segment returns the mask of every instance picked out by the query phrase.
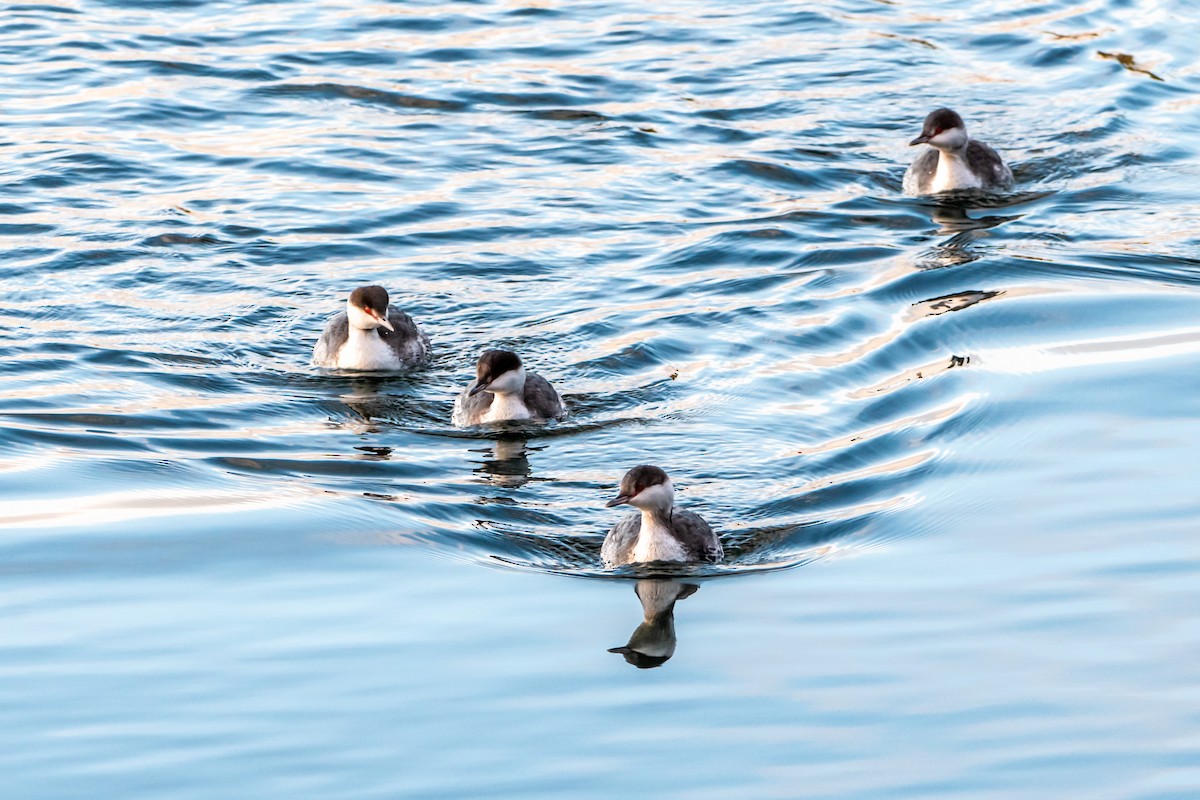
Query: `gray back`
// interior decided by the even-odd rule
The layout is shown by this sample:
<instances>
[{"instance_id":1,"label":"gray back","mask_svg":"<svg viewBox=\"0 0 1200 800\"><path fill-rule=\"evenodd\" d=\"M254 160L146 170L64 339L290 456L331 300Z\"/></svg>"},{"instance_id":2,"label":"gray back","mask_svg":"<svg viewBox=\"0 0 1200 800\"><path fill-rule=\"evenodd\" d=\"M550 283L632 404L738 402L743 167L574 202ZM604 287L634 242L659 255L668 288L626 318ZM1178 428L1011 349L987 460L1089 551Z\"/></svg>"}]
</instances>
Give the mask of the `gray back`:
<instances>
[{"instance_id":1,"label":"gray back","mask_svg":"<svg viewBox=\"0 0 1200 800\"><path fill-rule=\"evenodd\" d=\"M1013 178L1010 169L1005 165L997 152L987 144L971 139L968 145L966 155L966 160L972 172L980 176L985 188L1008 188L1012 183Z\"/></svg>"},{"instance_id":2,"label":"gray back","mask_svg":"<svg viewBox=\"0 0 1200 800\"><path fill-rule=\"evenodd\" d=\"M546 379L535 373L527 373L523 396L523 401L532 414L538 417L546 419L560 419L566 416L565 408L558 393Z\"/></svg>"},{"instance_id":3,"label":"gray back","mask_svg":"<svg viewBox=\"0 0 1200 800\"><path fill-rule=\"evenodd\" d=\"M696 561L717 562L723 560L723 548L719 539L708 524L697 514L684 510L673 510L671 520L673 531L691 558Z\"/></svg>"},{"instance_id":4,"label":"gray back","mask_svg":"<svg viewBox=\"0 0 1200 800\"><path fill-rule=\"evenodd\" d=\"M421 332L410 316L393 306L388 307L388 320L395 328L394 332L382 327L376 328L375 333L388 343L403 363L416 363L428 360L429 348L429 337Z\"/></svg>"}]
</instances>

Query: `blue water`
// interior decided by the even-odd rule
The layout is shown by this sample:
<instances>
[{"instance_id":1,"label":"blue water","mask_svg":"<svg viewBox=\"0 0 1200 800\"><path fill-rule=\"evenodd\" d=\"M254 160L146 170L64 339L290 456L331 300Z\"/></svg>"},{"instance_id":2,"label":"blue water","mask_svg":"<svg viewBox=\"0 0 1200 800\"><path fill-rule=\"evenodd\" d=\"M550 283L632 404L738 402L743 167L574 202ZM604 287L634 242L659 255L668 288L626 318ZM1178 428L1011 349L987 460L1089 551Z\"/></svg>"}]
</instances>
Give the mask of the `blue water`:
<instances>
[{"instance_id":1,"label":"blue water","mask_svg":"<svg viewBox=\"0 0 1200 800\"><path fill-rule=\"evenodd\" d=\"M710 2L223 3L56 0L0 10L0 371L0 775L12 798L512 797L1189 798L1200 795L1200 489L1200 232L1200 70L1194 59L1197 9L1184 2ZM667 575L600 569L599 542L620 514L603 506L627 467L656 462L724 536L729 563ZM434 363L403 378L321 374L308 363L317 332L356 284L381 282L434 339ZM950 104L1015 166L1015 192L935 202L899 194L924 113ZM484 347L511 347L562 390L573 415L559 426L462 432L449 426L450 406ZM634 639L658 654L637 670L615 649Z\"/></svg>"}]
</instances>

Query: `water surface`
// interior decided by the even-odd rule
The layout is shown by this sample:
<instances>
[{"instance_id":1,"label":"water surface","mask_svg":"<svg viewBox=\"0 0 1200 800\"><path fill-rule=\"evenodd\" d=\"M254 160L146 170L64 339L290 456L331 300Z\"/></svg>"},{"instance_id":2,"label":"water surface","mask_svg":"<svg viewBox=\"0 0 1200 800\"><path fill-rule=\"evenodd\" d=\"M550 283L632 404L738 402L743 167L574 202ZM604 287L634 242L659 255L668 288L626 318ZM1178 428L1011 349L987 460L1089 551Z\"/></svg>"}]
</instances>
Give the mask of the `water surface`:
<instances>
[{"instance_id":1,"label":"water surface","mask_svg":"<svg viewBox=\"0 0 1200 800\"><path fill-rule=\"evenodd\" d=\"M809 9L786 3L158 3L69 1L9 6L0 16L1 149L0 366L0 763L14 797L609 797L621 791L692 797L1191 797L1200 791L1197 448L1200 444L1200 265L1195 217L1200 139L1192 8L1185 3L1002 2L988 6L839 2ZM602 507L626 468L646 461L669 470L685 503L724 533L728 564L683 570L643 609L643 570L601 571L598 544L618 513ZM401 377L319 373L308 362L315 336L352 287L381 282L434 339L434 363ZM1013 163L1018 189L1001 197L903 198L899 185L924 113L948 104ZM485 347L511 347L562 389L573 414L558 426L459 431L448 425L452 402ZM656 669L633 669L615 649L636 637L658 649Z\"/></svg>"}]
</instances>

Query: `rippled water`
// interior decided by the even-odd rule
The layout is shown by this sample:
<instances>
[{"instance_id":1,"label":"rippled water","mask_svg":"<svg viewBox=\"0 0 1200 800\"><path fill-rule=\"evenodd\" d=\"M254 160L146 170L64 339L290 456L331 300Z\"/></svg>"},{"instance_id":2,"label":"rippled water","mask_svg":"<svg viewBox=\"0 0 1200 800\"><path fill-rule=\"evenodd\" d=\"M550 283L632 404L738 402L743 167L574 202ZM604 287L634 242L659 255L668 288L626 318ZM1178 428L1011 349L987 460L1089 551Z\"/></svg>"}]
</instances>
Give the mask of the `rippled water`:
<instances>
[{"instance_id":1,"label":"rippled water","mask_svg":"<svg viewBox=\"0 0 1200 800\"><path fill-rule=\"evenodd\" d=\"M0 15L3 97L0 442L0 764L13 797L612 796L620 791L694 797L1194 797L1200 790L1198 478L1200 78L1194 57L1195 7L1184 3L1029 2L892 4L463 2L393 4L62 1L8 6ZM626 468L657 462L726 538L727 566L680 570L683 582L599 569L599 541L618 515L602 506ZM381 282L434 339L433 364L406 377L322 375L307 363L319 328L355 284ZM1013 163L1018 189L1005 197L904 198L899 184L923 115L945 103ZM563 391L573 416L558 426L461 432L448 425L453 398L489 346L512 347Z\"/></svg>"}]
</instances>

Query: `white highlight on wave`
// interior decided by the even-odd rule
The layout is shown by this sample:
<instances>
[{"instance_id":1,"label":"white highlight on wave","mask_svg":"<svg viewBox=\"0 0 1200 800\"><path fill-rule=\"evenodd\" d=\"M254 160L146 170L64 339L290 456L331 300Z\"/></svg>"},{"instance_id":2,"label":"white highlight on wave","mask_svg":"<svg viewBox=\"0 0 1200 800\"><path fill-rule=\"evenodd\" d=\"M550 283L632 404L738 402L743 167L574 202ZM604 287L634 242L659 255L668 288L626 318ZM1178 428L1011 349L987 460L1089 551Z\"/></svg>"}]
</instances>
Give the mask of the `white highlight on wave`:
<instances>
[{"instance_id":1,"label":"white highlight on wave","mask_svg":"<svg viewBox=\"0 0 1200 800\"><path fill-rule=\"evenodd\" d=\"M135 490L71 497L54 497L25 500L0 501L0 526L11 525L32 528L105 525L158 517L162 518L202 514L229 514L239 511L249 511L298 505L299 499L313 496L317 491L301 489L282 490L276 487L269 496L262 493L176 490Z\"/></svg>"},{"instance_id":2,"label":"white highlight on wave","mask_svg":"<svg viewBox=\"0 0 1200 800\"><path fill-rule=\"evenodd\" d=\"M1111 364L1181 356L1200 353L1200 327L1169 332L1158 332L1134 336L1108 337L1049 345L1025 346L987 350L972 356L973 365L993 372L1030 373L1067 368Z\"/></svg>"}]
</instances>

